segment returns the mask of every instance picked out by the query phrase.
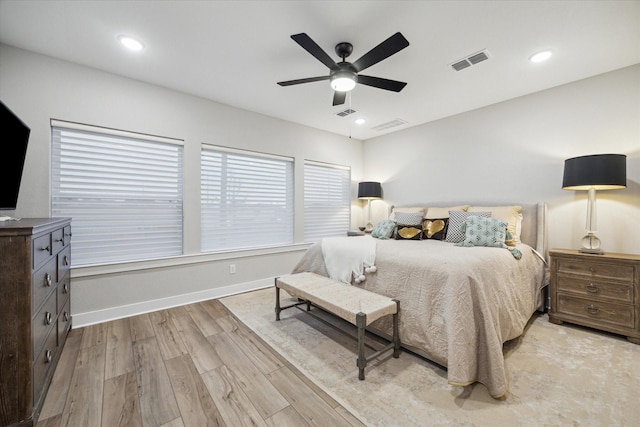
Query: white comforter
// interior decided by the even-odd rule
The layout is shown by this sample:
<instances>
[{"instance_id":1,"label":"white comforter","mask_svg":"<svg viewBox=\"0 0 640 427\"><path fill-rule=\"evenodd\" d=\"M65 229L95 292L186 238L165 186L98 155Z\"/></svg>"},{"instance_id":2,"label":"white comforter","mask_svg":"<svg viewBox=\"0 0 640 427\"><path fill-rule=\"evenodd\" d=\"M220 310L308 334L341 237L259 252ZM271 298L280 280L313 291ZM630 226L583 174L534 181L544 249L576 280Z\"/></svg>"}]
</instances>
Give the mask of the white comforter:
<instances>
[{"instance_id":1,"label":"white comforter","mask_svg":"<svg viewBox=\"0 0 640 427\"><path fill-rule=\"evenodd\" d=\"M459 247L440 241L412 241L378 240L376 250L377 273L367 275L367 280L357 286L400 300L400 336L403 344L414 348L434 361L447 367L449 384L465 385L477 382L484 383L493 397L501 397L509 390L502 349L503 343L522 334L527 323L536 308L544 277L544 264L528 245L520 244L517 248L523 253L522 260L516 260L507 249L479 247ZM293 272L310 271L327 276L320 245L311 247ZM383 318L372 325L389 335L391 331L390 319Z\"/></svg>"}]
</instances>

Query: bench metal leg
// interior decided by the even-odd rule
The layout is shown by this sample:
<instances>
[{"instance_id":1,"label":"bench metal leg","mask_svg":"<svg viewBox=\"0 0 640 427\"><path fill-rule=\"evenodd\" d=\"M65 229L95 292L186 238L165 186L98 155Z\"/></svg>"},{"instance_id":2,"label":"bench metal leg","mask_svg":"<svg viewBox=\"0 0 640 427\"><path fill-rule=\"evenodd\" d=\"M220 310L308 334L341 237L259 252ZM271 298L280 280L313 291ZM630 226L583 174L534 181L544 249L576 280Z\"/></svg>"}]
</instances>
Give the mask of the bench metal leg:
<instances>
[{"instance_id":1,"label":"bench metal leg","mask_svg":"<svg viewBox=\"0 0 640 427\"><path fill-rule=\"evenodd\" d=\"M366 318L366 314L361 312L356 314L356 320L358 343L358 352L357 365L359 369L358 377L360 381L365 379L364 370L367 364L367 359L365 355L365 340Z\"/></svg>"},{"instance_id":2,"label":"bench metal leg","mask_svg":"<svg viewBox=\"0 0 640 427\"><path fill-rule=\"evenodd\" d=\"M280 289L277 285L277 280L278 280L277 276L274 280L274 283L276 291L276 304L275 308L276 316L276 321L280 321L280 313L282 310L280 306Z\"/></svg>"},{"instance_id":3,"label":"bench metal leg","mask_svg":"<svg viewBox=\"0 0 640 427\"><path fill-rule=\"evenodd\" d=\"M393 314L393 342L394 346L393 355L394 358L399 358L401 348L400 345L399 328L398 321L399 323L400 304L399 300L394 299L393 301L396 303L396 313Z\"/></svg>"}]
</instances>

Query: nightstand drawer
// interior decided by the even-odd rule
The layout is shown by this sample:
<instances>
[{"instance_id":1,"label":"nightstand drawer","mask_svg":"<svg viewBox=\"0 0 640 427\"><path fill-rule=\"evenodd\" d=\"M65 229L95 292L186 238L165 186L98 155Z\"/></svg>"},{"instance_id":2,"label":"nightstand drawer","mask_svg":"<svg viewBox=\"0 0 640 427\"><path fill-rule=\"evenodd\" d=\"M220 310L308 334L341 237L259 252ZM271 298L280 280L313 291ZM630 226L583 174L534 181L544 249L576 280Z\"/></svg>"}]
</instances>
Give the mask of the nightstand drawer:
<instances>
[{"instance_id":1,"label":"nightstand drawer","mask_svg":"<svg viewBox=\"0 0 640 427\"><path fill-rule=\"evenodd\" d=\"M593 278L617 280L629 283L633 283L634 277L634 270L633 266L629 265L612 264L570 259L560 259L557 263L557 273L562 274L568 274L586 276Z\"/></svg>"},{"instance_id":2,"label":"nightstand drawer","mask_svg":"<svg viewBox=\"0 0 640 427\"><path fill-rule=\"evenodd\" d=\"M558 291L575 293L575 294L587 296L594 300L610 300L616 302L633 303L633 288L631 284L626 284L606 282L595 280L590 280L582 278L568 277L558 275L557 282Z\"/></svg>"},{"instance_id":3,"label":"nightstand drawer","mask_svg":"<svg viewBox=\"0 0 640 427\"><path fill-rule=\"evenodd\" d=\"M627 328L634 328L634 310L633 306L609 302L595 301L592 299L582 298L559 294L557 297L558 304L556 308L556 313L574 316L600 323L606 323Z\"/></svg>"}]
</instances>

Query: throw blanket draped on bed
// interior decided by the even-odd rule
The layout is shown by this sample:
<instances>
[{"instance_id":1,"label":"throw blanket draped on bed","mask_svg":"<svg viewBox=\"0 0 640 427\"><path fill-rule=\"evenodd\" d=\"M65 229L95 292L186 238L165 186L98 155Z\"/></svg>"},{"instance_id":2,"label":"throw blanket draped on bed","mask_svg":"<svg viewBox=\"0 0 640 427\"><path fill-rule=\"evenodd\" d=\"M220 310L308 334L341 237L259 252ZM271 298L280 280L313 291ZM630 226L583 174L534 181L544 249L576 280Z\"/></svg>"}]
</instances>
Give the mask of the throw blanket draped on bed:
<instances>
[{"instance_id":1,"label":"throw blanket draped on bed","mask_svg":"<svg viewBox=\"0 0 640 427\"><path fill-rule=\"evenodd\" d=\"M432 360L448 367L448 382L455 385L467 385L477 381L486 385L491 396L502 397L509 389L502 348L503 343L522 334L529 319L535 310L544 276L543 261L525 244L516 245L523 255L521 260L514 259L510 252L498 248L476 247L458 247L442 241L411 241L377 240L375 260L378 270L359 286L376 293L400 300L402 309L400 317L400 335L402 342ZM310 271L327 276L319 244L310 248L293 272ZM383 318L371 325L390 336L391 323ZM345 237L344 240L361 238Z\"/></svg>"},{"instance_id":2,"label":"throw blanket draped on bed","mask_svg":"<svg viewBox=\"0 0 640 427\"><path fill-rule=\"evenodd\" d=\"M375 272L376 241L369 236L358 236L356 237L342 237L324 238L321 243L323 255L327 273L330 278L334 280L346 283L351 283L352 274L356 284L365 280L364 272Z\"/></svg>"}]
</instances>

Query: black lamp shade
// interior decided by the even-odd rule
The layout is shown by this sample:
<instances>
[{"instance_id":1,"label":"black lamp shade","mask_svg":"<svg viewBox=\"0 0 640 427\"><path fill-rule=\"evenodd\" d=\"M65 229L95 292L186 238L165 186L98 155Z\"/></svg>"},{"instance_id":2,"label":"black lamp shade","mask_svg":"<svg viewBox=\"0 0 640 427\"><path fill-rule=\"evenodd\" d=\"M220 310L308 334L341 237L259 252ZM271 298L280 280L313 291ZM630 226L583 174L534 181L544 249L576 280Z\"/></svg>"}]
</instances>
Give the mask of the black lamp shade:
<instances>
[{"instance_id":1,"label":"black lamp shade","mask_svg":"<svg viewBox=\"0 0 640 427\"><path fill-rule=\"evenodd\" d=\"M382 199L382 190L380 182L360 182L358 185L358 199L368 199L370 200L375 199Z\"/></svg>"},{"instance_id":2,"label":"black lamp shade","mask_svg":"<svg viewBox=\"0 0 640 427\"><path fill-rule=\"evenodd\" d=\"M576 157L565 160L563 181L562 188L568 190L588 190L593 187L596 190L608 190L626 188L626 155L616 154L601 154Z\"/></svg>"}]
</instances>

